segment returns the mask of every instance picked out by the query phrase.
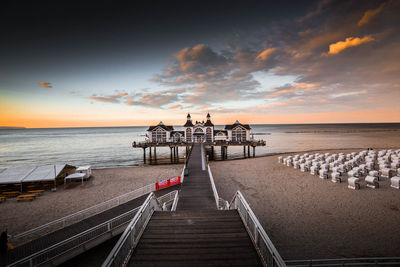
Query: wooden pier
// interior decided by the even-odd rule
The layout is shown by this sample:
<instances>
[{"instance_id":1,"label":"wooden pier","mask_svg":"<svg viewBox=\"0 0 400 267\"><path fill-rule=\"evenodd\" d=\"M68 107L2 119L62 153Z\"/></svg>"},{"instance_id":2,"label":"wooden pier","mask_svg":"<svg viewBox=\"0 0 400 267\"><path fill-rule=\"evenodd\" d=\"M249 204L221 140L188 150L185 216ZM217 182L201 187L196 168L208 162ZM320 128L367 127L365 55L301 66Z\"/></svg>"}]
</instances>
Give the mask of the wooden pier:
<instances>
[{"instance_id":1,"label":"wooden pier","mask_svg":"<svg viewBox=\"0 0 400 267\"><path fill-rule=\"evenodd\" d=\"M145 165L147 161L151 163L153 162L157 162L157 148L170 148L170 163L180 163L179 158L179 147L186 147L185 154L186 159L191 147L195 144L199 144L196 142L138 142L134 141L132 144L133 148L143 148L143 161ZM257 146L266 146L266 141L262 140L250 140L248 141L225 141L203 142L202 143L205 147L210 150L212 155L214 155L214 149L219 146L221 150L221 156L222 160L226 160L228 157L228 146L243 146L243 153L244 157L255 157L255 150ZM215 159L211 155L210 159ZM148 152L145 151L148 149Z\"/></svg>"}]
</instances>

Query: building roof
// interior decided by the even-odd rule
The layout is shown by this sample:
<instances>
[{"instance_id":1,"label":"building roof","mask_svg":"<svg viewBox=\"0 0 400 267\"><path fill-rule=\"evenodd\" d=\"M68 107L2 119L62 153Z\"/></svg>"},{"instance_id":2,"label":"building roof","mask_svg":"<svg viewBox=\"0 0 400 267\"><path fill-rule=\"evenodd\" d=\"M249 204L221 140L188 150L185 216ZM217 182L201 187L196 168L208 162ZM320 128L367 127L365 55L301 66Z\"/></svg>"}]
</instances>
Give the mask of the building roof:
<instances>
[{"instance_id":1,"label":"building roof","mask_svg":"<svg viewBox=\"0 0 400 267\"><path fill-rule=\"evenodd\" d=\"M184 127L193 127L194 126L191 120L188 119L185 124Z\"/></svg>"},{"instance_id":2,"label":"building roof","mask_svg":"<svg viewBox=\"0 0 400 267\"><path fill-rule=\"evenodd\" d=\"M172 131L174 130L173 126L168 126L163 124L165 123L160 122L158 125L154 126L150 126L148 130L146 131L151 131L158 127L160 127L165 130L168 131Z\"/></svg>"},{"instance_id":3,"label":"building roof","mask_svg":"<svg viewBox=\"0 0 400 267\"><path fill-rule=\"evenodd\" d=\"M236 119L236 122L234 124L230 125L225 125L225 129L228 130L230 130L240 125L241 126L248 130L252 129L251 128L248 124L242 124L238 121Z\"/></svg>"},{"instance_id":4,"label":"building roof","mask_svg":"<svg viewBox=\"0 0 400 267\"><path fill-rule=\"evenodd\" d=\"M29 166L12 168L8 168L0 173L0 184L5 184L27 182L36 182L49 181L53 181L67 165L63 164L61 165L56 165L34 166Z\"/></svg>"},{"instance_id":5,"label":"building roof","mask_svg":"<svg viewBox=\"0 0 400 267\"><path fill-rule=\"evenodd\" d=\"M212 120L207 120L205 124L203 125L205 126L209 126L213 127L215 125L210 121Z\"/></svg>"}]
</instances>

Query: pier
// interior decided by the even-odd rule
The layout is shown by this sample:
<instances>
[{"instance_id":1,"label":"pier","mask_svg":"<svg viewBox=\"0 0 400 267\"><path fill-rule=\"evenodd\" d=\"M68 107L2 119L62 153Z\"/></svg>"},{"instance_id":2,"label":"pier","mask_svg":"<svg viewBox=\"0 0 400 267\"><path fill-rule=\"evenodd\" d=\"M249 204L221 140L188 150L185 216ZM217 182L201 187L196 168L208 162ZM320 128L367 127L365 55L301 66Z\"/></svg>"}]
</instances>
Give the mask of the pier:
<instances>
[{"instance_id":1,"label":"pier","mask_svg":"<svg viewBox=\"0 0 400 267\"><path fill-rule=\"evenodd\" d=\"M187 159L188 152L193 145L198 144L203 144L205 148L210 152L210 160L214 159L214 152L216 147L220 147L221 153L221 159L224 160L228 159L228 148L231 146L243 146L243 157L255 157L255 153L256 147L261 146L266 146L266 141L262 140L250 140L246 141L230 141L199 142L138 142L134 141L131 146L135 149L138 148L143 150L143 160L144 164L148 163L157 162L157 148L170 148L170 163L181 163L179 159L179 147L184 147L185 151L184 155Z\"/></svg>"},{"instance_id":2,"label":"pier","mask_svg":"<svg viewBox=\"0 0 400 267\"><path fill-rule=\"evenodd\" d=\"M236 120L233 124L226 124L223 129L217 129L211 121L211 117L208 113L205 121L195 121L193 124L190 113L188 114L186 123L183 125L184 131L176 131L172 125L166 125L161 121L158 125L151 126L148 128L145 141L139 142L133 141L132 148L143 148L143 160L146 165L147 160L150 164L157 161L157 148L170 148L170 163L179 163L179 147L185 147L185 158L187 158L188 152L191 147L196 144L202 144L208 152L210 160L214 160L214 149L219 146L221 150L221 159L225 161L228 157L228 148L231 146L243 146L243 157L251 157L251 147L252 149L252 157L255 157L255 151L257 146L266 146L266 141L253 139L250 132L251 128L249 124L243 124ZM145 152L148 148L148 153Z\"/></svg>"}]
</instances>

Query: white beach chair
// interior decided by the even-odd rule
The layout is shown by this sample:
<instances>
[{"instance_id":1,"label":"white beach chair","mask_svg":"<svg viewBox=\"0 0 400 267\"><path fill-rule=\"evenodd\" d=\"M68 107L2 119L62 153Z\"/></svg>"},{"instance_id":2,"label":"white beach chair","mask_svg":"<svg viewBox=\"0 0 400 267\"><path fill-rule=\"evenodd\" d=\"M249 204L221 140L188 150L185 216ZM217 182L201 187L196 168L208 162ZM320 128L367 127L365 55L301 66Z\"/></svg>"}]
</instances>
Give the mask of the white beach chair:
<instances>
[{"instance_id":1,"label":"white beach chair","mask_svg":"<svg viewBox=\"0 0 400 267\"><path fill-rule=\"evenodd\" d=\"M393 177L393 170L389 168L383 168L381 171L381 176L385 178L389 178Z\"/></svg>"},{"instance_id":2,"label":"white beach chair","mask_svg":"<svg viewBox=\"0 0 400 267\"><path fill-rule=\"evenodd\" d=\"M391 185L390 185L391 187L396 189L400 189L400 176L395 176L391 178L390 181L391 181Z\"/></svg>"},{"instance_id":3,"label":"white beach chair","mask_svg":"<svg viewBox=\"0 0 400 267\"><path fill-rule=\"evenodd\" d=\"M391 168L396 169L400 167L400 163L398 162L392 162L390 166Z\"/></svg>"},{"instance_id":4,"label":"white beach chair","mask_svg":"<svg viewBox=\"0 0 400 267\"><path fill-rule=\"evenodd\" d=\"M338 172L332 172L331 175L331 181L335 183L340 183L341 181L341 177L340 179L341 174Z\"/></svg>"},{"instance_id":5,"label":"white beach chair","mask_svg":"<svg viewBox=\"0 0 400 267\"><path fill-rule=\"evenodd\" d=\"M347 172L348 177L358 177L358 171L357 171L353 169Z\"/></svg>"},{"instance_id":6,"label":"white beach chair","mask_svg":"<svg viewBox=\"0 0 400 267\"><path fill-rule=\"evenodd\" d=\"M308 172L309 168L308 167L305 163L301 163L303 164L300 164L300 168L301 172Z\"/></svg>"},{"instance_id":7,"label":"white beach chair","mask_svg":"<svg viewBox=\"0 0 400 267\"><path fill-rule=\"evenodd\" d=\"M350 177L349 179L348 177L348 188L355 190L362 188L360 187L359 178L354 177Z\"/></svg>"},{"instance_id":8,"label":"white beach chair","mask_svg":"<svg viewBox=\"0 0 400 267\"><path fill-rule=\"evenodd\" d=\"M294 161L293 167L295 168L293 169L299 169L300 167L300 163L297 159L297 161Z\"/></svg>"},{"instance_id":9,"label":"white beach chair","mask_svg":"<svg viewBox=\"0 0 400 267\"><path fill-rule=\"evenodd\" d=\"M325 170L329 171L329 164L327 163L323 163L325 164L321 164L321 169L325 169Z\"/></svg>"},{"instance_id":10,"label":"white beach chair","mask_svg":"<svg viewBox=\"0 0 400 267\"><path fill-rule=\"evenodd\" d=\"M377 178L372 176L366 176L365 180L366 182L367 187L374 188L374 189L379 188L379 183Z\"/></svg>"},{"instance_id":11,"label":"white beach chair","mask_svg":"<svg viewBox=\"0 0 400 267\"><path fill-rule=\"evenodd\" d=\"M284 157L280 156L278 158L278 163L283 163L283 158Z\"/></svg>"},{"instance_id":12,"label":"white beach chair","mask_svg":"<svg viewBox=\"0 0 400 267\"><path fill-rule=\"evenodd\" d=\"M325 169L321 169L319 172L319 177L322 179L328 179L328 170Z\"/></svg>"},{"instance_id":13,"label":"white beach chair","mask_svg":"<svg viewBox=\"0 0 400 267\"><path fill-rule=\"evenodd\" d=\"M313 175L318 175L319 169L319 167L314 165L310 167L310 173Z\"/></svg>"},{"instance_id":14,"label":"white beach chair","mask_svg":"<svg viewBox=\"0 0 400 267\"><path fill-rule=\"evenodd\" d=\"M366 169L369 171L374 170L375 166L374 162L369 161L369 162L366 163Z\"/></svg>"}]
</instances>

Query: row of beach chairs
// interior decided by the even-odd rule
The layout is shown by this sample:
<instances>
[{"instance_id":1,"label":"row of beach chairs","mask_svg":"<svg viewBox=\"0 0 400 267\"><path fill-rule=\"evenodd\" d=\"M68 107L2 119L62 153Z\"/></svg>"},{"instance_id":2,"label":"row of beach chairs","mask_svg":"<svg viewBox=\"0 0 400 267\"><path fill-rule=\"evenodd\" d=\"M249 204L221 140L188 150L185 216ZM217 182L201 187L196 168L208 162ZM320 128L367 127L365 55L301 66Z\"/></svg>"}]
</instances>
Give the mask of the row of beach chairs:
<instances>
[{"instance_id":1,"label":"row of beach chairs","mask_svg":"<svg viewBox=\"0 0 400 267\"><path fill-rule=\"evenodd\" d=\"M379 181L385 178L390 179L391 187L396 189L400 189L400 149L394 150L390 149L377 151L370 149L359 152L354 152L346 154L342 153L336 153L332 154L328 153L321 153L297 155L284 157L282 156L278 157L278 162L290 167L294 167L295 169L299 169L303 172L309 172L313 175L318 175L322 179L326 179L331 178L331 182L338 183L344 181L344 176L347 176L348 188L353 189L361 189L360 181L364 180L368 188L379 188Z\"/></svg>"}]
</instances>

